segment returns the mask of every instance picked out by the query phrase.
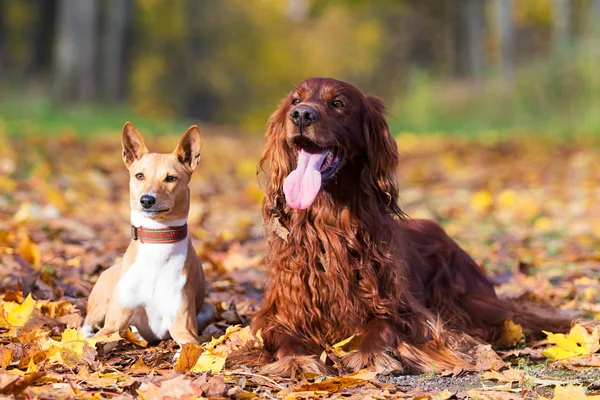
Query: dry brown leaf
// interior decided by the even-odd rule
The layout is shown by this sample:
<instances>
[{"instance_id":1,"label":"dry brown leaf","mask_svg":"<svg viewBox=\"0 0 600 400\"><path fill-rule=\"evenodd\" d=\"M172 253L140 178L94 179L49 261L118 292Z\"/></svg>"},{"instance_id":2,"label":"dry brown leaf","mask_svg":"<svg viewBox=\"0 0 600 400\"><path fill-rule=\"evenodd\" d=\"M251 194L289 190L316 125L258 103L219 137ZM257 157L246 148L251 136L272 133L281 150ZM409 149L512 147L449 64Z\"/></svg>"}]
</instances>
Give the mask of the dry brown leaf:
<instances>
[{"instance_id":1,"label":"dry brown leaf","mask_svg":"<svg viewBox=\"0 0 600 400\"><path fill-rule=\"evenodd\" d=\"M6 369L12 361L13 357L13 350L4 345L0 345L0 368Z\"/></svg>"},{"instance_id":2,"label":"dry brown leaf","mask_svg":"<svg viewBox=\"0 0 600 400\"><path fill-rule=\"evenodd\" d=\"M193 343L187 343L182 346L180 354L174 367L176 370L186 372L192 369L195 365L199 357L203 350L204 349L200 346Z\"/></svg>"}]
</instances>

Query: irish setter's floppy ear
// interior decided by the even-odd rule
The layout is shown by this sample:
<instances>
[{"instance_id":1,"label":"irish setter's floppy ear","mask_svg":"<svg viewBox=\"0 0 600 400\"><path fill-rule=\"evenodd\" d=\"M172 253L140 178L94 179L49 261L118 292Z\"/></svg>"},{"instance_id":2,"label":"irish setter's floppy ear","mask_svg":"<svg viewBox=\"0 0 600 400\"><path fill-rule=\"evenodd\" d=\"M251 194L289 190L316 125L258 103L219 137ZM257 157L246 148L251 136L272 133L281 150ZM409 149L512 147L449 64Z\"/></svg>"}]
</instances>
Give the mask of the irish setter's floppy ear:
<instances>
[{"instance_id":1,"label":"irish setter's floppy ear","mask_svg":"<svg viewBox=\"0 0 600 400\"><path fill-rule=\"evenodd\" d=\"M280 104L276 111L270 116L265 136L265 147L258 166L258 173L265 173L267 177L265 192L264 212L277 208L282 207L285 202L283 195L283 183L285 179L291 172L293 168L293 158L288 148L285 144L286 138L285 123L288 116L288 109L287 105L292 101L289 95Z\"/></svg>"},{"instance_id":2,"label":"irish setter's floppy ear","mask_svg":"<svg viewBox=\"0 0 600 400\"><path fill-rule=\"evenodd\" d=\"M122 135L122 140L123 158L125 165L129 168L133 162L138 160L148 153L145 143L140 133L134 125L130 122L126 122L123 128Z\"/></svg>"},{"instance_id":3,"label":"irish setter's floppy ear","mask_svg":"<svg viewBox=\"0 0 600 400\"><path fill-rule=\"evenodd\" d=\"M399 156L395 139L391 134L385 117L386 109L381 99L373 96L366 96L366 112L364 129L367 148L368 166L371 179L380 201L384 202L390 212L399 216L403 214L398 205L397 170L399 162Z\"/></svg>"},{"instance_id":4,"label":"irish setter's floppy ear","mask_svg":"<svg viewBox=\"0 0 600 400\"><path fill-rule=\"evenodd\" d=\"M173 153L183 165L192 171L196 168L200 158L201 142L201 137L199 129L197 125L193 125L183 134L176 149L175 149Z\"/></svg>"}]
</instances>

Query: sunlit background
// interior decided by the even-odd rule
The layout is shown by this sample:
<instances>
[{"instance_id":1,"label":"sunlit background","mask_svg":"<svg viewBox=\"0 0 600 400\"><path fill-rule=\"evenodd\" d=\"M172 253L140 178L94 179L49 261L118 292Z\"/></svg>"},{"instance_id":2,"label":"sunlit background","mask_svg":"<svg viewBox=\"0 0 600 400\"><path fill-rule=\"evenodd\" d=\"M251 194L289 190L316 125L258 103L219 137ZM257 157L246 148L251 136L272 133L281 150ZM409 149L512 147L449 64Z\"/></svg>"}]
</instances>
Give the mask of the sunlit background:
<instances>
[{"instance_id":1,"label":"sunlit background","mask_svg":"<svg viewBox=\"0 0 600 400\"><path fill-rule=\"evenodd\" d=\"M475 134L484 130L503 131L527 130L567 134L586 134L600 131L600 0L263 0L247 1L237 0L1 0L0 5L0 117L3 129L13 134L41 125L45 134L64 129L86 132L118 128L126 118L153 127L156 134L168 129L172 121L194 121L231 128L246 134L261 134L268 114L293 85L308 76L332 76L353 82L363 90L386 99L394 132L454 132Z\"/></svg>"},{"instance_id":2,"label":"sunlit background","mask_svg":"<svg viewBox=\"0 0 600 400\"><path fill-rule=\"evenodd\" d=\"M389 109L388 119L402 157L398 173L401 207L410 217L435 219L487 272L500 295L557 306L600 321L600 0L0 0L0 394L11 394L7 387L22 389L21 397L38 398L137 394L149 398L142 389L151 379L174 399L193 377L172 374L173 341L137 349L124 340L113 353L83 351L84 339L77 339L79 352L60 362L45 349L50 339L64 343L81 323L88 295L100 272L120 260L130 240L129 174L122 160L121 129L126 120L136 123L152 152L172 152L185 128L199 123L203 139L200 163L190 183L191 209L187 224L208 281L207 300L217 307L217 318L202 337L222 337L228 327L249 321L261 301L264 284L265 225L260 213L263 191L256 173L267 118L293 86L308 76L331 76L354 83L365 92L383 97ZM543 380L520 374L510 389L550 396L555 380L571 376L543 361L539 342L532 347L520 347L506 361ZM279 381L252 380L252 372L236 379L229 370L210 377L220 382L218 397L235 382L244 387L226 392L229 397L259 389L267 397L293 396L290 391L272 391ZM589 390L599 382L598 368L569 371ZM572 365L600 366L597 355L568 358ZM578 349L599 349L597 334ZM487 382L484 397L503 397L487 391L498 382ZM399 377L397 395L410 396ZM461 376L443 382L468 382ZM458 397L472 386L459 386ZM169 375L172 387L159 382ZM22 381L5 380L14 373ZM342 388L336 381L326 387ZM432 373L422 377L431 383Z\"/></svg>"}]
</instances>

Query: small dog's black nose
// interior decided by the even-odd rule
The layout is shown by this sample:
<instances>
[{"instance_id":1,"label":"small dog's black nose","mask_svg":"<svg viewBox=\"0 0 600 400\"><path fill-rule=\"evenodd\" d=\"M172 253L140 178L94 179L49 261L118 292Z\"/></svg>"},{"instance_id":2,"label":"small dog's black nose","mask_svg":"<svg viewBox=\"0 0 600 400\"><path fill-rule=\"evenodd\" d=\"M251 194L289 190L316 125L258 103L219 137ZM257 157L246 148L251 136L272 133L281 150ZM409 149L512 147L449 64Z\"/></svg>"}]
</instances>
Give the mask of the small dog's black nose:
<instances>
[{"instance_id":1,"label":"small dog's black nose","mask_svg":"<svg viewBox=\"0 0 600 400\"><path fill-rule=\"evenodd\" d=\"M317 111L311 107L304 105L298 105L292 109L290 113L290 117L293 123L298 126L303 127L307 126L317 121L318 117Z\"/></svg>"},{"instance_id":2,"label":"small dog's black nose","mask_svg":"<svg viewBox=\"0 0 600 400\"><path fill-rule=\"evenodd\" d=\"M143 208L148 209L154 206L156 202L156 198L150 195L144 195L140 197L140 202Z\"/></svg>"}]
</instances>

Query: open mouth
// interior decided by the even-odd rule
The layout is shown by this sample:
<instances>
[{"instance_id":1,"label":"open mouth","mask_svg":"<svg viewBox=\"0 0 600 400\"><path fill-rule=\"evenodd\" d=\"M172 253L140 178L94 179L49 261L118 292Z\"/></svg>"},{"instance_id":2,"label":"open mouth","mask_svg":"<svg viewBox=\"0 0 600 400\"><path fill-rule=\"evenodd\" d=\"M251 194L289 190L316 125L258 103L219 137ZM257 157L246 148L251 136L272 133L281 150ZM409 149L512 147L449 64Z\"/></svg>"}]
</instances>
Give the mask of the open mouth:
<instances>
[{"instance_id":1,"label":"open mouth","mask_svg":"<svg viewBox=\"0 0 600 400\"><path fill-rule=\"evenodd\" d=\"M287 204L294 209L306 209L314 202L324 183L332 179L342 164L344 159L342 151L337 147L333 146L331 147L321 146L306 138L301 136L294 139L293 144L297 151L296 167L285 179L283 183L283 188Z\"/></svg>"},{"instance_id":2,"label":"open mouth","mask_svg":"<svg viewBox=\"0 0 600 400\"><path fill-rule=\"evenodd\" d=\"M294 145L298 153L298 157L299 159L303 152L308 153L312 159L314 159L316 163L314 166L320 173L323 181L327 180L333 176L343 162L343 153L339 148L334 146L330 147L324 147L320 146L304 136L301 136L294 139Z\"/></svg>"}]
</instances>

